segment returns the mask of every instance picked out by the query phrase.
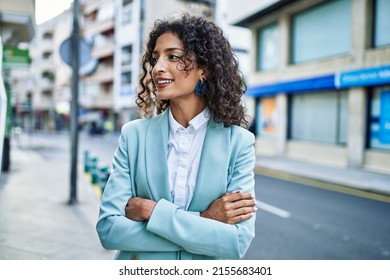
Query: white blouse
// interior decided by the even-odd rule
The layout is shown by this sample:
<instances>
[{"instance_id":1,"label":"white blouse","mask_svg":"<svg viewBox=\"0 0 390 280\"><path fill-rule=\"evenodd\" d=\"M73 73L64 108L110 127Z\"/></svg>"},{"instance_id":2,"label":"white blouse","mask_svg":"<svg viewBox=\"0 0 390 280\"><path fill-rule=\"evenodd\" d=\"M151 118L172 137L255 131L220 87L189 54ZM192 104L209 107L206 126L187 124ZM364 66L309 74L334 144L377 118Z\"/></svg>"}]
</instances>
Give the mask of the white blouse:
<instances>
[{"instance_id":1,"label":"white blouse","mask_svg":"<svg viewBox=\"0 0 390 280\"><path fill-rule=\"evenodd\" d=\"M169 125L168 152L167 157L170 189L174 204L178 206L180 209L187 210L192 199L196 184L196 180L198 172L203 144L207 128L207 125L210 118L210 113L208 107L189 122L189 126L185 128L176 121L169 110Z\"/></svg>"}]
</instances>

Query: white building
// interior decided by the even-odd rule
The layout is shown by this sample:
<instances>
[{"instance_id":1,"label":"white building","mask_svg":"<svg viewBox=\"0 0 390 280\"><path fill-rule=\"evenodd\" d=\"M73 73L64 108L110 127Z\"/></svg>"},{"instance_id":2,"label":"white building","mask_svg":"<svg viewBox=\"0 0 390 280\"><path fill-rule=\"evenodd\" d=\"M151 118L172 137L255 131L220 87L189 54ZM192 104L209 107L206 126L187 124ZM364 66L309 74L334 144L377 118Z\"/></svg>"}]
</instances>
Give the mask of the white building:
<instances>
[{"instance_id":1,"label":"white building","mask_svg":"<svg viewBox=\"0 0 390 280\"><path fill-rule=\"evenodd\" d=\"M14 50L18 48L20 43L26 43L30 41L34 35L35 29L35 0L3 1L0 1L0 67L0 169L8 172L10 163L10 142L12 122L12 107L11 100L13 99L12 94L12 86L9 80L10 70L5 71L4 69L6 65L2 63L2 61L6 51L3 52L3 46L14 48L13 50L9 49L7 52L8 59L12 57L17 58L13 54ZM5 84L7 79L7 86Z\"/></svg>"},{"instance_id":2,"label":"white building","mask_svg":"<svg viewBox=\"0 0 390 280\"><path fill-rule=\"evenodd\" d=\"M252 35L250 88L248 94L256 100L256 113L257 131L256 152L260 155L275 156L340 167L365 168L377 172L390 173L390 19L390 1L384 0L318 0L306 1L300 0L258 1L242 0L239 4L248 8L232 15L231 21L238 25L250 28Z\"/></svg>"},{"instance_id":3,"label":"white building","mask_svg":"<svg viewBox=\"0 0 390 280\"><path fill-rule=\"evenodd\" d=\"M33 118L29 125L31 129L37 129L48 130L61 129L63 125L67 126L67 122L62 119L68 119L69 111L70 92L69 88L71 73L70 67L64 64L60 56L59 48L62 42L70 36L72 19L72 14L70 10L66 10L61 14L37 26L37 31L35 36L30 45L30 54L32 61L29 74L32 81L30 87L25 89L27 96L31 95L33 114Z\"/></svg>"}]
</instances>

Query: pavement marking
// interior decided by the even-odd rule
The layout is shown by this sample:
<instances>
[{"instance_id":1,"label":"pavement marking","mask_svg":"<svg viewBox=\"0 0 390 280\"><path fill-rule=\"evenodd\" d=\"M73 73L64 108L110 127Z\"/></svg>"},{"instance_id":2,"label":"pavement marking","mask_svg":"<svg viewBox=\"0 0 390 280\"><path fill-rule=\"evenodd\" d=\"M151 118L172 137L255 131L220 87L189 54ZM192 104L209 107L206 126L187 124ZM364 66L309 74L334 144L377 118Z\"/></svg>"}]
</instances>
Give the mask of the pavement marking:
<instances>
[{"instance_id":1,"label":"pavement marking","mask_svg":"<svg viewBox=\"0 0 390 280\"><path fill-rule=\"evenodd\" d=\"M291 215L291 213L282 209L276 207L266 203L256 200L256 204L258 208L262 210L270 213L283 218L289 218Z\"/></svg>"}]
</instances>

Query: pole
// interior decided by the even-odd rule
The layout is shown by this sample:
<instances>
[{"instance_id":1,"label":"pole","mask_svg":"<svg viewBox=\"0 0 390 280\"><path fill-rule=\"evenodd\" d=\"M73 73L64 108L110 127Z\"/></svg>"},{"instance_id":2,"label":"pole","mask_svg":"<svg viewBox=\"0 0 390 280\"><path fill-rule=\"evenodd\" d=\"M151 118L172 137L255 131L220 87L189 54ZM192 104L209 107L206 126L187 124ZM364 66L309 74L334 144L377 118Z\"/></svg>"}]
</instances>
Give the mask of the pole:
<instances>
[{"instance_id":1,"label":"pole","mask_svg":"<svg viewBox=\"0 0 390 280\"><path fill-rule=\"evenodd\" d=\"M3 146L5 138L6 123L7 113L6 115L7 107L7 96L5 87L3 82L2 73L3 73L2 69L2 65L3 49L1 35L0 38L0 176L3 169L3 164L2 166L3 158Z\"/></svg>"},{"instance_id":2,"label":"pole","mask_svg":"<svg viewBox=\"0 0 390 280\"><path fill-rule=\"evenodd\" d=\"M70 182L70 195L69 204L73 204L77 203L77 169L78 147L78 102L79 80L79 59L80 61L79 46L79 0L74 0L73 5L73 23L72 42L72 46L71 50L72 54L72 90L71 113L71 159Z\"/></svg>"}]
</instances>

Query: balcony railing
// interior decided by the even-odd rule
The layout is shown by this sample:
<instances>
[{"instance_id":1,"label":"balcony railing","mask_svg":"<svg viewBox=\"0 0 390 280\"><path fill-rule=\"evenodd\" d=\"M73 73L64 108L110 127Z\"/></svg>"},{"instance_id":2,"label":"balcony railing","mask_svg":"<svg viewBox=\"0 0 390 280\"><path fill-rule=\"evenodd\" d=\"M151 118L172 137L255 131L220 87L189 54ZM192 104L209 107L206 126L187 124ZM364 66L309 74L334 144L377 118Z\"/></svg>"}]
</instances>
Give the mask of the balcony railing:
<instances>
[{"instance_id":1,"label":"balcony railing","mask_svg":"<svg viewBox=\"0 0 390 280\"><path fill-rule=\"evenodd\" d=\"M83 31L82 32L85 37L90 37L90 36L98 34L109 31L114 29L115 25L114 19L110 19L102 22L96 21L86 21L83 27Z\"/></svg>"}]
</instances>

